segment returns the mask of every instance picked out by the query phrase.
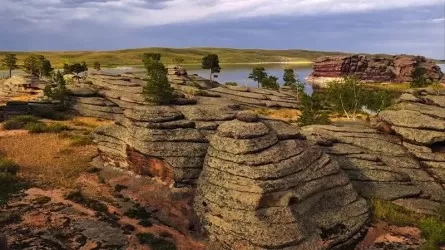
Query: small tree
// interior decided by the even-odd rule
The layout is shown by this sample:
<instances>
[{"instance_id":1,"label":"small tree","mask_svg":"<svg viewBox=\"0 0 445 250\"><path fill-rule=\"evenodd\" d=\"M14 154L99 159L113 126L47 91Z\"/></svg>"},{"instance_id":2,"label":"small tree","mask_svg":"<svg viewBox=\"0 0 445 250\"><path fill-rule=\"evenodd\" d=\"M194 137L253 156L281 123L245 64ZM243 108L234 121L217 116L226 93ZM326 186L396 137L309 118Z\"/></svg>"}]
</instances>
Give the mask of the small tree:
<instances>
[{"instance_id":1,"label":"small tree","mask_svg":"<svg viewBox=\"0 0 445 250\"><path fill-rule=\"evenodd\" d=\"M161 59L161 54L157 53L144 53L142 56L142 61L145 67L147 68L152 61L158 61L158 63Z\"/></svg>"},{"instance_id":2,"label":"small tree","mask_svg":"<svg viewBox=\"0 0 445 250\"><path fill-rule=\"evenodd\" d=\"M99 62L97 60L95 63L94 61L93 67L95 70L100 71L101 70L101 66Z\"/></svg>"},{"instance_id":3,"label":"small tree","mask_svg":"<svg viewBox=\"0 0 445 250\"><path fill-rule=\"evenodd\" d=\"M65 99L67 95L69 92L67 88L66 87L66 83L63 76L60 71L57 71L54 75L52 80L52 84L49 84L45 86L44 90L44 94L51 99L60 101L60 102L64 108L65 106Z\"/></svg>"},{"instance_id":4,"label":"small tree","mask_svg":"<svg viewBox=\"0 0 445 250\"><path fill-rule=\"evenodd\" d=\"M413 88L419 88L428 86L432 82L427 78L426 73L426 68L416 67L413 71L411 75L412 80L410 84L410 87Z\"/></svg>"},{"instance_id":5,"label":"small tree","mask_svg":"<svg viewBox=\"0 0 445 250\"><path fill-rule=\"evenodd\" d=\"M17 63L17 58L15 54L6 54L3 60L2 61L2 65L8 69L9 71L9 78L13 77L12 76L12 70L13 70L18 68Z\"/></svg>"},{"instance_id":6,"label":"small tree","mask_svg":"<svg viewBox=\"0 0 445 250\"><path fill-rule=\"evenodd\" d=\"M304 92L305 88L305 86L294 72L294 70L292 69L286 69L285 68L283 77L284 85L285 86L291 87L293 90L297 92L297 101L299 101L300 97L300 95Z\"/></svg>"},{"instance_id":7,"label":"small tree","mask_svg":"<svg viewBox=\"0 0 445 250\"><path fill-rule=\"evenodd\" d=\"M24 71L35 76L42 77L49 77L53 71L54 70L51 65L50 61L47 59L42 55L29 55L24 61Z\"/></svg>"},{"instance_id":8,"label":"small tree","mask_svg":"<svg viewBox=\"0 0 445 250\"><path fill-rule=\"evenodd\" d=\"M263 78L261 82L261 87L266 89L270 89L277 90L279 89L278 78L274 76L270 76Z\"/></svg>"},{"instance_id":9,"label":"small tree","mask_svg":"<svg viewBox=\"0 0 445 250\"><path fill-rule=\"evenodd\" d=\"M78 80L78 83L80 83L80 78L79 74L88 70L88 68L85 62L82 63L64 64L63 69L64 69L63 74L73 74L75 75L77 80Z\"/></svg>"},{"instance_id":10,"label":"small tree","mask_svg":"<svg viewBox=\"0 0 445 250\"><path fill-rule=\"evenodd\" d=\"M213 82L213 74L216 73L220 73L221 69L221 68L219 64L219 59L218 55L214 54L210 54L202 58L202 68L210 70L210 81Z\"/></svg>"},{"instance_id":11,"label":"small tree","mask_svg":"<svg viewBox=\"0 0 445 250\"><path fill-rule=\"evenodd\" d=\"M258 88L260 87L260 83L268 76L266 72L264 67L257 67L253 68L251 73L249 74L248 78L252 80L257 82L258 86Z\"/></svg>"},{"instance_id":12,"label":"small tree","mask_svg":"<svg viewBox=\"0 0 445 250\"><path fill-rule=\"evenodd\" d=\"M172 59L173 64L178 65L180 65L184 63L184 59L180 57L176 57Z\"/></svg>"},{"instance_id":13,"label":"small tree","mask_svg":"<svg viewBox=\"0 0 445 250\"><path fill-rule=\"evenodd\" d=\"M331 122L329 119L328 113L324 110L324 105L323 100L326 98L319 93L316 92L311 96L305 93L302 93L300 106L301 114L298 120L299 126L303 126L315 124L330 124Z\"/></svg>"},{"instance_id":14,"label":"small tree","mask_svg":"<svg viewBox=\"0 0 445 250\"><path fill-rule=\"evenodd\" d=\"M163 64L159 60L153 59L147 59L144 63L146 67L148 76L147 83L143 91L147 101L158 105L167 104L171 103L174 98L173 93L174 89L171 87L167 77L167 70Z\"/></svg>"},{"instance_id":15,"label":"small tree","mask_svg":"<svg viewBox=\"0 0 445 250\"><path fill-rule=\"evenodd\" d=\"M341 80L337 81L332 81L328 83L327 96L328 100L334 111L344 113L348 119L352 118L355 119L358 111L361 109L364 103L364 92L359 79L353 76L351 77L345 77Z\"/></svg>"}]
</instances>

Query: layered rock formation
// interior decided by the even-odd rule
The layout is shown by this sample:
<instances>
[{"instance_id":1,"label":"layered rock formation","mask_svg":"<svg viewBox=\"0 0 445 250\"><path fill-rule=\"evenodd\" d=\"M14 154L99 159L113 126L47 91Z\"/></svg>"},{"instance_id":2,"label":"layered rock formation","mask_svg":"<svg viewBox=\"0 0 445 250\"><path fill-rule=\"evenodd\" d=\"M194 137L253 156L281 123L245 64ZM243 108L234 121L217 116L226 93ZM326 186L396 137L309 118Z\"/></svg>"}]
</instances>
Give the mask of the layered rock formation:
<instances>
[{"instance_id":1,"label":"layered rock formation","mask_svg":"<svg viewBox=\"0 0 445 250\"><path fill-rule=\"evenodd\" d=\"M397 104L379 114L379 119L395 133L401 137L403 145L420 160L424 169L440 183L445 186L445 90L423 89L418 90L411 90L401 96Z\"/></svg>"},{"instance_id":2,"label":"layered rock formation","mask_svg":"<svg viewBox=\"0 0 445 250\"><path fill-rule=\"evenodd\" d=\"M382 200L388 200L416 212L427 214L434 214L441 203L445 201L445 190L439 181L432 175L425 168L407 149L400 137L383 133L364 125L333 126L315 125L302 128L302 132L312 141L318 145L334 159L338 162L340 166L348 175L355 187L361 195L369 199L376 198Z\"/></svg>"},{"instance_id":3,"label":"layered rock formation","mask_svg":"<svg viewBox=\"0 0 445 250\"><path fill-rule=\"evenodd\" d=\"M27 96L29 100L36 100L43 97L43 89L47 83L35 76L27 75L21 76L13 76L0 85L0 97L9 98Z\"/></svg>"},{"instance_id":4,"label":"layered rock formation","mask_svg":"<svg viewBox=\"0 0 445 250\"><path fill-rule=\"evenodd\" d=\"M346 75L353 75L365 82L381 83L382 82L391 82L398 83L411 81L411 75L415 68L422 68L426 70L426 77L434 81L439 81L444 75L439 67L432 61L420 56L415 57L402 55L390 57L362 55L353 55L351 56L321 57L314 62L313 68L313 72L308 79L309 82L323 86L326 81L340 78Z\"/></svg>"},{"instance_id":5,"label":"layered rock formation","mask_svg":"<svg viewBox=\"0 0 445 250\"><path fill-rule=\"evenodd\" d=\"M195 201L195 209L204 227L210 234L212 240L225 249L344 249L358 239L368 217L368 204L358 196L348 178L330 158L319 149L308 145L296 128L283 122L270 120L261 120L255 115L242 112L237 114L236 119L222 124L215 135L211 138L202 174L199 180Z\"/></svg>"},{"instance_id":6,"label":"layered rock formation","mask_svg":"<svg viewBox=\"0 0 445 250\"><path fill-rule=\"evenodd\" d=\"M289 90L278 91L256 88L245 87L239 86L221 86L216 88L210 89L209 91L217 94L239 103L249 106L261 107L280 108L291 108L298 109L298 102L295 97L297 95Z\"/></svg>"},{"instance_id":7,"label":"layered rock formation","mask_svg":"<svg viewBox=\"0 0 445 250\"><path fill-rule=\"evenodd\" d=\"M185 119L184 115L180 112L171 107L165 106L145 106L126 110L124 112L125 118L113 125L105 127L101 127L95 131L94 137L98 145L102 159L109 165L115 167L131 171L137 174L145 176L156 177L168 184L186 184L194 183L198 177L201 171L205 154L208 146L207 140L195 127L195 123Z\"/></svg>"}]
</instances>

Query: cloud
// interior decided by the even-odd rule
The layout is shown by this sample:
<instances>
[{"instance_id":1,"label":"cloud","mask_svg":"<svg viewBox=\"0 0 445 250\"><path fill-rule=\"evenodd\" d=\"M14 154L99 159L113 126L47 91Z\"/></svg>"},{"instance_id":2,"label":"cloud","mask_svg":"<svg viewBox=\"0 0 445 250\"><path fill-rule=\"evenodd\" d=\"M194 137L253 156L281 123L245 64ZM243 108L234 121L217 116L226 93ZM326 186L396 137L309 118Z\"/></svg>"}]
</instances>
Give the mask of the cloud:
<instances>
[{"instance_id":1,"label":"cloud","mask_svg":"<svg viewBox=\"0 0 445 250\"><path fill-rule=\"evenodd\" d=\"M30 23L37 27L60 26L70 22L83 21L88 21L105 24L135 27L143 27L192 22L207 22L258 17L281 16L285 15L290 16L324 15L328 14L364 12L436 5L443 4L443 0L317 0L193 0L0 0L0 13L3 19L12 18Z\"/></svg>"}]
</instances>

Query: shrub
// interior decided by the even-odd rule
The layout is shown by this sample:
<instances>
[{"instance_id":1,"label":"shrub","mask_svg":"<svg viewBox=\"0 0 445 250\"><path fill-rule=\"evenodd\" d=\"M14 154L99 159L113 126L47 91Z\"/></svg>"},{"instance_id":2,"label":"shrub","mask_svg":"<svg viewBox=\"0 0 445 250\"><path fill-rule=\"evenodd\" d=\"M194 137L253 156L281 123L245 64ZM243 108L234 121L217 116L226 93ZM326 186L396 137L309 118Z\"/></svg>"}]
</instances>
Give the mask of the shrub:
<instances>
[{"instance_id":1,"label":"shrub","mask_svg":"<svg viewBox=\"0 0 445 250\"><path fill-rule=\"evenodd\" d=\"M330 81L326 92L329 103L332 108L334 112L344 113L348 119L352 118L355 119L358 111L361 109L364 104L365 93L360 81L358 78L351 76L352 77L347 76L349 77L345 77L341 80Z\"/></svg>"},{"instance_id":2,"label":"shrub","mask_svg":"<svg viewBox=\"0 0 445 250\"><path fill-rule=\"evenodd\" d=\"M270 89L277 90L279 89L278 78L274 76L270 76L263 78L261 81L261 87L266 89Z\"/></svg>"},{"instance_id":3,"label":"shrub","mask_svg":"<svg viewBox=\"0 0 445 250\"><path fill-rule=\"evenodd\" d=\"M172 242L168 240L162 238L158 238L153 235L154 234L148 233L140 233L136 235L140 243L149 245L153 250L175 250L177 249L176 245Z\"/></svg>"},{"instance_id":4,"label":"shrub","mask_svg":"<svg viewBox=\"0 0 445 250\"><path fill-rule=\"evenodd\" d=\"M430 250L438 249L441 245L445 244L445 223L435 218L429 218L421 220L420 224L420 228L423 236L425 237L427 241L423 247L421 249L428 250L432 249Z\"/></svg>"},{"instance_id":5,"label":"shrub","mask_svg":"<svg viewBox=\"0 0 445 250\"><path fill-rule=\"evenodd\" d=\"M413 71L411 75L412 80L410 84L410 87L413 88L418 88L425 87L431 84L432 82L427 78L426 73L426 68L416 67Z\"/></svg>"},{"instance_id":6,"label":"shrub","mask_svg":"<svg viewBox=\"0 0 445 250\"><path fill-rule=\"evenodd\" d=\"M108 213L108 209L107 206L100 202L96 200L91 199L84 196L81 191L77 190L65 194L65 199L70 200L76 203L82 204L87 207L97 212L99 212Z\"/></svg>"},{"instance_id":7,"label":"shrub","mask_svg":"<svg viewBox=\"0 0 445 250\"><path fill-rule=\"evenodd\" d=\"M328 113L324 110L323 103L323 98L322 94L316 92L311 96L304 93L301 96L300 108L302 112L298 120L299 126L303 126L315 124L330 124L331 122L329 118Z\"/></svg>"},{"instance_id":8,"label":"shrub","mask_svg":"<svg viewBox=\"0 0 445 250\"><path fill-rule=\"evenodd\" d=\"M171 87L167 77L167 70L163 64L157 60L154 60L149 58L145 58L144 64L147 70L148 76L147 83L145 87L143 92L147 101L158 105L161 104L168 104L172 102L174 98L173 93L174 89Z\"/></svg>"},{"instance_id":9,"label":"shrub","mask_svg":"<svg viewBox=\"0 0 445 250\"><path fill-rule=\"evenodd\" d=\"M19 165L12 161L4 159L0 159L0 173L4 173L14 175L16 175L19 170Z\"/></svg>"},{"instance_id":10,"label":"shrub","mask_svg":"<svg viewBox=\"0 0 445 250\"><path fill-rule=\"evenodd\" d=\"M37 117L28 115L23 115L19 116L16 116L11 118L5 122L3 124L3 128L7 130L12 130L21 129L25 128L26 125L30 123L35 123L39 122Z\"/></svg>"},{"instance_id":11,"label":"shrub","mask_svg":"<svg viewBox=\"0 0 445 250\"><path fill-rule=\"evenodd\" d=\"M230 86L238 86L238 83L236 82L226 82L225 85Z\"/></svg>"},{"instance_id":12,"label":"shrub","mask_svg":"<svg viewBox=\"0 0 445 250\"><path fill-rule=\"evenodd\" d=\"M37 122L35 123L30 123L26 124L24 128L27 130L29 130L30 133L42 133L47 132L48 128L48 127L45 123Z\"/></svg>"}]
</instances>

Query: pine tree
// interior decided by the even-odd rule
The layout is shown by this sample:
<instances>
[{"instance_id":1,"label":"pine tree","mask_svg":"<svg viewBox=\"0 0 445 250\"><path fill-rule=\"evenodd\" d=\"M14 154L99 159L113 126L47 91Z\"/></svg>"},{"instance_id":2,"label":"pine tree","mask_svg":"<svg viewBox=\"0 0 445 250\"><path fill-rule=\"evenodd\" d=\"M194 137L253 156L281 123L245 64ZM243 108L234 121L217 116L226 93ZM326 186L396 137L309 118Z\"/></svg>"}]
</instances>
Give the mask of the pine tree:
<instances>
[{"instance_id":1,"label":"pine tree","mask_svg":"<svg viewBox=\"0 0 445 250\"><path fill-rule=\"evenodd\" d=\"M12 70L16 69L18 68L17 63L17 58L15 54L6 54L4 59L2 61L3 66L7 68L9 71L9 78L13 77L12 76Z\"/></svg>"},{"instance_id":2,"label":"pine tree","mask_svg":"<svg viewBox=\"0 0 445 250\"><path fill-rule=\"evenodd\" d=\"M147 59L144 63L146 67L148 76L147 83L145 87L143 92L146 98L146 100L157 105L168 104L172 102L174 98L173 93L174 89L171 87L167 77L167 70L163 64L159 60L153 59Z\"/></svg>"},{"instance_id":3,"label":"pine tree","mask_svg":"<svg viewBox=\"0 0 445 250\"><path fill-rule=\"evenodd\" d=\"M249 75L248 78L252 80L257 82L258 84L258 89L260 86L260 84L263 80L265 78L268 76L265 70L265 68L261 67L255 67Z\"/></svg>"}]
</instances>

